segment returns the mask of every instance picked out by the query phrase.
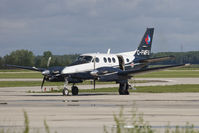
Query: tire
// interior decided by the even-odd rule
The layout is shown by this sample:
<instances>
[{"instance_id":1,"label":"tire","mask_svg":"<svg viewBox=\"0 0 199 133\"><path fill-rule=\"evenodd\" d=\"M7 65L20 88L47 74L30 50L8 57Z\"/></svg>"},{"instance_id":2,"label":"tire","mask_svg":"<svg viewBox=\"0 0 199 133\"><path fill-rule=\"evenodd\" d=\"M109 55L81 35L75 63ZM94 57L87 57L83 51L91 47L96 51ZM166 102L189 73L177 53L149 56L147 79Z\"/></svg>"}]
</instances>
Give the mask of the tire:
<instances>
[{"instance_id":1,"label":"tire","mask_svg":"<svg viewBox=\"0 0 199 133\"><path fill-rule=\"evenodd\" d=\"M63 96L68 96L69 95L69 91L68 88L64 88L62 92L63 94Z\"/></svg>"},{"instance_id":2,"label":"tire","mask_svg":"<svg viewBox=\"0 0 199 133\"><path fill-rule=\"evenodd\" d=\"M71 91L72 89L72 95L78 95L78 91L79 91L77 86L72 86Z\"/></svg>"},{"instance_id":3,"label":"tire","mask_svg":"<svg viewBox=\"0 0 199 133\"><path fill-rule=\"evenodd\" d=\"M130 84L126 83L125 95L129 95L129 93L128 88L129 90L129 85Z\"/></svg>"},{"instance_id":4,"label":"tire","mask_svg":"<svg viewBox=\"0 0 199 133\"><path fill-rule=\"evenodd\" d=\"M128 83L120 83L119 90L118 90L120 95L129 95L128 87L129 89Z\"/></svg>"},{"instance_id":5,"label":"tire","mask_svg":"<svg viewBox=\"0 0 199 133\"><path fill-rule=\"evenodd\" d=\"M120 95L125 95L125 90L126 88L124 83L120 83L119 87L119 91L118 89Z\"/></svg>"}]
</instances>

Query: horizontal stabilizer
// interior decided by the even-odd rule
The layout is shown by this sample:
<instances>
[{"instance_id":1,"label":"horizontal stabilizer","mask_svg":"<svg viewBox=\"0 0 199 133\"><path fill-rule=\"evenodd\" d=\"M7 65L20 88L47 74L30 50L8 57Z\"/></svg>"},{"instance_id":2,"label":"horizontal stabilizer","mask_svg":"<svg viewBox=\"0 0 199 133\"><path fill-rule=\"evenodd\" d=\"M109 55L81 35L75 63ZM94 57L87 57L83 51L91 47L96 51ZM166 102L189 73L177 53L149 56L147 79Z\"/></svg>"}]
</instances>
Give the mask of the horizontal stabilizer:
<instances>
[{"instance_id":1,"label":"horizontal stabilizer","mask_svg":"<svg viewBox=\"0 0 199 133\"><path fill-rule=\"evenodd\" d=\"M163 57L159 57L144 59L139 59L141 60L137 59L139 60L135 60L135 62L142 63L151 63L164 61L169 60L175 59L175 57L173 56L167 56Z\"/></svg>"},{"instance_id":2,"label":"horizontal stabilizer","mask_svg":"<svg viewBox=\"0 0 199 133\"><path fill-rule=\"evenodd\" d=\"M171 68L181 67L191 65L189 64L181 64L179 65L173 65L169 66L157 67L144 69L138 70L129 70L118 72L118 75L121 76L135 76L135 75L147 73L157 71L166 69Z\"/></svg>"}]
</instances>

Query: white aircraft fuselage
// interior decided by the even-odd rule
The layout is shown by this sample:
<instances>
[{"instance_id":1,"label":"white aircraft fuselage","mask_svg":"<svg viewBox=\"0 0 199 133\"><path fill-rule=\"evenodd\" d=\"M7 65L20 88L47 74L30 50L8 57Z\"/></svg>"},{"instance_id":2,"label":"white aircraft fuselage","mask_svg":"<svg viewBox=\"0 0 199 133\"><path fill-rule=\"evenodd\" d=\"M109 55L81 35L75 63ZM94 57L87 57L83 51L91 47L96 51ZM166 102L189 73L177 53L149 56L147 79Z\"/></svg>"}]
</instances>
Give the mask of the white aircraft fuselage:
<instances>
[{"instance_id":1,"label":"white aircraft fuselage","mask_svg":"<svg viewBox=\"0 0 199 133\"><path fill-rule=\"evenodd\" d=\"M113 54L107 53L101 54L103 53L89 53L80 55L76 62L78 63L70 66L65 67L62 71L62 74L66 74L64 75L78 73L91 72L95 69L97 69L103 67L110 67L117 68L119 67L121 62L120 63L119 59L121 56L126 67L127 69L129 65L132 69L134 66L133 60L135 59L134 53L135 54L136 51L130 51L132 52L128 52ZM84 62L81 62L82 57L84 60L84 58L88 59Z\"/></svg>"}]
</instances>

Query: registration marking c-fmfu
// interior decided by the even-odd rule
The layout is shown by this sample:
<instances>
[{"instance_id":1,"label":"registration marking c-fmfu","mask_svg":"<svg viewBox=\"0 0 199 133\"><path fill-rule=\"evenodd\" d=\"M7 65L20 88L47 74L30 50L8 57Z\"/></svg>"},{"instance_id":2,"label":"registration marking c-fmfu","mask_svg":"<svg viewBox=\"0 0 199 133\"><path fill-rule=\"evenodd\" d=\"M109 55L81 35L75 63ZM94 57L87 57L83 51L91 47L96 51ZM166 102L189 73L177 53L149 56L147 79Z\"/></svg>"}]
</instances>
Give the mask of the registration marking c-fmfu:
<instances>
[{"instance_id":1,"label":"registration marking c-fmfu","mask_svg":"<svg viewBox=\"0 0 199 133\"><path fill-rule=\"evenodd\" d=\"M136 53L137 51L137 55L150 55L150 50L137 50Z\"/></svg>"}]
</instances>

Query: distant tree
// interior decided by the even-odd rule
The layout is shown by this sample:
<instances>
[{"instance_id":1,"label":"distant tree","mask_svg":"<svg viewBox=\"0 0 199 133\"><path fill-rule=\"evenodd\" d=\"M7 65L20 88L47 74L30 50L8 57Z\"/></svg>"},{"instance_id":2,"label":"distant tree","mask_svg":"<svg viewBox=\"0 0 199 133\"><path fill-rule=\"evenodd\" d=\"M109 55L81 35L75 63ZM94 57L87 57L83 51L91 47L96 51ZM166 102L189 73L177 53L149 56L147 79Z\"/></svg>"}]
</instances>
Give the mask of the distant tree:
<instances>
[{"instance_id":1,"label":"distant tree","mask_svg":"<svg viewBox=\"0 0 199 133\"><path fill-rule=\"evenodd\" d=\"M3 66L4 64L3 59L4 58L0 57L0 68L1 68L5 67Z\"/></svg>"},{"instance_id":2,"label":"distant tree","mask_svg":"<svg viewBox=\"0 0 199 133\"><path fill-rule=\"evenodd\" d=\"M29 66L33 66L34 64L34 58L35 58L32 52L27 50L21 49L23 50L17 50L10 53L12 54L4 56L5 65L6 64L11 64L18 65Z\"/></svg>"},{"instance_id":3,"label":"distant tree","mask_svg":"<svg viewBox=\"0 0 199 133\"><path fill-rule=\"evenodd\" d=\"M189 52L165 52L153 53L151 57L155 57L168 56L172 55L176 57L175 58L174 60L170 60L156 63L153 64L165 65L168 64L175 64L188 63L195 64L199 64L199 51L191 51Z\"/></svg>"},{"instance_id":4,"label":"distant tree","mask_svg":"<svg viewBox=\"0 0 199 133\"><path fill-rule=\"evenodd\" d=\"M49 57L52 57L53 56L51 52L50 51L47 51L43 52L43 57L42 55L40 66L44 68L48 67L47 66L47 64ZM52 61L51 59L50 66L52 66Z\"/></svg>"},{"instance_id":5,"label":"distant tree","mask_svg":"<svg viewBox=\"0 0 199 133\"><path fill-rule=\"evenodd\" d=\"M36 56L34 62L34 66L37 67L41 67L42 56Z\"/></svg>"},{"instance_id":6,"label":"distant tree","mask_svg":"<svg viewBox=\"0 0 199 133\"><path fill-rule=\"evenodd\" d=\"M53 56L52 52L50 51L45 51L43 52L43 56L45 59L49 59L48 58Z\"/></svg>"}]
</instances>

